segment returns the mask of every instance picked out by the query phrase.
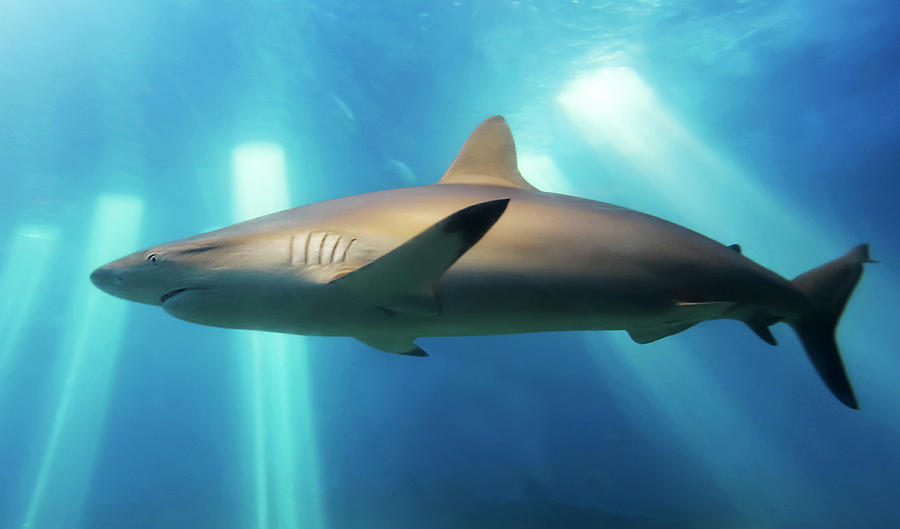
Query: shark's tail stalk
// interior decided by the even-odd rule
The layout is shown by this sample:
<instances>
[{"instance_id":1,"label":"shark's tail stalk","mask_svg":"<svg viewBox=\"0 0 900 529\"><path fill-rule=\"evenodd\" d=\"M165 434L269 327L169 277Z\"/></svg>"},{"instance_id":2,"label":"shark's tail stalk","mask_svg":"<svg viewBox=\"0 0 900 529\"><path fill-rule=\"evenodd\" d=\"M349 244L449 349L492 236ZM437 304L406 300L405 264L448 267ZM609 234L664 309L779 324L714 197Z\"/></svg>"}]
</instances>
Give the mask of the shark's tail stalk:
<instances>
[{"instance_id":1,"label":"shark's tail stalk","mask_svg":"<svg viewBox=\"0 0 900 529\"><path fill-rule=\"evenodd\" d=\"M835 330L846 304L863 272L863 263L876 262L869 259L869 248L867 244L860 244L841 257L811 270L795 278L792 282L796 287L808 296L815 306L815 310L789 323L794 329L804 346L809 357L820 376L831 391L841 402L853 409L858 409L858 404L845 370L835 339Z\"/></svg>"}]
</instances>

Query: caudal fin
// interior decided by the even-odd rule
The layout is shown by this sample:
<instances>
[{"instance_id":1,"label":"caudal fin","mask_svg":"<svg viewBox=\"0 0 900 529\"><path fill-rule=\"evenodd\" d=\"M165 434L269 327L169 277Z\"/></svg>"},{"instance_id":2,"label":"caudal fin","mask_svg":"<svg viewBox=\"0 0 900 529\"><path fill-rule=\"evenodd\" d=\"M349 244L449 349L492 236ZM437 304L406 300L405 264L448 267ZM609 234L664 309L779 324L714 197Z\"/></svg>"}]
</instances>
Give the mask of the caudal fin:
<instances>
[{"instance_id":1,"label":"caudal fin","mask_svg":"<svg viewBox=\"0 0 900 529\"><path fill-rule=\"evenodd\" d=\"M855 247L843 256L800 275L791 282L811 299L815 307L814 311L790 323L801 340L812 363L827 386L838 399L850 408L858 409L858 404L844 367L835 339L835 330L847 302L863 272L863 263L876 262L869 259L869 248L867 244L862 244Z\"/></svg>"}]
</instances>

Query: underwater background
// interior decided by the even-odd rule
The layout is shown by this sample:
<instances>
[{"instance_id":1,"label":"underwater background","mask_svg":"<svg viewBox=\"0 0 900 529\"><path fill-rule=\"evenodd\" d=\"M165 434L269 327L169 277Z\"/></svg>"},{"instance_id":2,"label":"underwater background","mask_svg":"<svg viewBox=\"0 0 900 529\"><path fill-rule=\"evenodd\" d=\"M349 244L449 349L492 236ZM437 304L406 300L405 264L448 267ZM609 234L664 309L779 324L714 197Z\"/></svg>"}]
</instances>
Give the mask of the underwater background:
<instances>
[{"instance_id":1,"label":"underwater background","mask_svg":"<svg viewBox=\"0 0 900 529\"><path fill-rule=\"evenodd\" d=\"M888 0L824 1L449 1L405 2L6 0L0 10L0 528L582 528L791 528L900 527L900 359L898 354L900 114L900 4ZM87 279L92 268L129 252L288 207L346 195L437 181L473 127L494 113L507 117L518 144L521 171L536 187L631 207L684 225L728 244L739 243L749 258L789 278L838 256L859 242L871 242L873 257L839 327L838 340L862 410L848 410L827 391L787 326L772 328L781 345L771 348L736 321L712 321L650 345L635 345L623 331L419 339L431 359L382 354L348 338L284 336L197 326L99 292Z\"/></svg>"}]
</instances>

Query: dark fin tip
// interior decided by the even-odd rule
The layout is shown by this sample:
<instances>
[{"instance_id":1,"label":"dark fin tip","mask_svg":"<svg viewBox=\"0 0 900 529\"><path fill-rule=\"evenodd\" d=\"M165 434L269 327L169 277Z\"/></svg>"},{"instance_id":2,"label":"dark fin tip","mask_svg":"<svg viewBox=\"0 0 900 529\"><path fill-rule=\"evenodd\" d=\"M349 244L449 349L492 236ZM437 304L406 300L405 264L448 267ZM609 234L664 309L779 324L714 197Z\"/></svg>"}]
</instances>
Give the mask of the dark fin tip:
<instances>
[{"instance_id":1,"label":"dark fin tip","mask_svg":"<svg viewBox=\"0 0 900 529\"><path fill-rule=\"evenodd\" d=\"M459 210L448 218L444 228L445 233L453 233L460 232L464 234L464 242L463 246L466 250L473 245L492 227L505 211L511 199L505 198L478 203Z\"/></svg>"},{"instance_id":2,"label":"dark fin tip","mask_svg":"<svg viewBox=\"0 0 900 529\"><path fill-rule=\"evenodd\" d=\"M807 355L813 364L820 377L833 395L845 405L853 409L860 409L845 369L836 343L834 339L834 323L829 321L806 321L792 324L806 350Z\"/></svg>"},{"instance_id":3,"label":"dark fin tip","mask_svg":"<svg viewBox=\"0 0 900 529\"><path fill-rule=\"evenodd\" d=\"M728 246L728 248L740 254L742 253L742 250L740 245L738 244L733 244Z\"/></svg>"},{"instance_id":4,"label":"dark fin tip","mask_svg":"<svg viewBox=\"0 0 900 529\"><path fill-rule=\"evenodd\" d=\"M415 347L415 348L405 352L399 353L398 354L409 356L422 357L426 357L430 356L429 354L419 347Z\"/></svg>"},{"instance_id":5,"label":"dark fin tip","mask_svg":"<svg viewBox=\"0 0 900 529\"><path fill-rule=\"evenodd\" d=\"M870 247L868 243L862 243L851 249L848 254L853 256L854 259L861 263L878 263L879 261L870 258Z\"/></svg>"},{"instance_id":6,"label":"dark fin tip","mask_svg":"<svg viewBox=\"0 0 900 529\"><path fill-rule=\"evenodd\" d=\"M768 327L756 327L758 328L751 327L752 330L764 341L770 345L775 346L777 345L777 341L772 333Z\"/></svg>"}]
</instances>

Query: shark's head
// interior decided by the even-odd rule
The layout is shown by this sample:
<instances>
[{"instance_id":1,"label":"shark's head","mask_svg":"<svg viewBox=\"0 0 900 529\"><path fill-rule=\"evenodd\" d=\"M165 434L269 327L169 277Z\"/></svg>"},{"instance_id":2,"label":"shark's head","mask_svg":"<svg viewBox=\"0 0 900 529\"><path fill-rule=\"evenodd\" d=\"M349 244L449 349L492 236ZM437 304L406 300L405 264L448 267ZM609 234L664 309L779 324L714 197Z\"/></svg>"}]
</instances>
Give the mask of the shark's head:
<instances>
[{"instance_id":1,"label":"shark's head","mask_svg":"<svg viewBox=\"0 0 900 529\"><path fill-rule=\"evenodd\" d=\"M131 301L155 305L161 305L181 287L175 286L182 283L184 279L183 265L176 259L172 259L173 254L181 253L165 245L133 253L98 268L91 274L90 279L100 289L114 296Z\"/></svg>"},{"instance_id":2,"label":"shark's head","mask_svg":"<svg viewBox=\"0 0 900 529\"><path fill-rule=\"evenodd\" d=\"M289 274L289 245L285 238L275 236L254 237L220 234L213 236L209 234L148 248L118 259L96 269L90 276L92 282L100 289L117 297L132 301L160 306L175 317L208 325L257 329L255 307L270 305L272 301L285 296L285 274ZM299 278L288 283L302 283Z\"/></svg>"}]
</instances>

